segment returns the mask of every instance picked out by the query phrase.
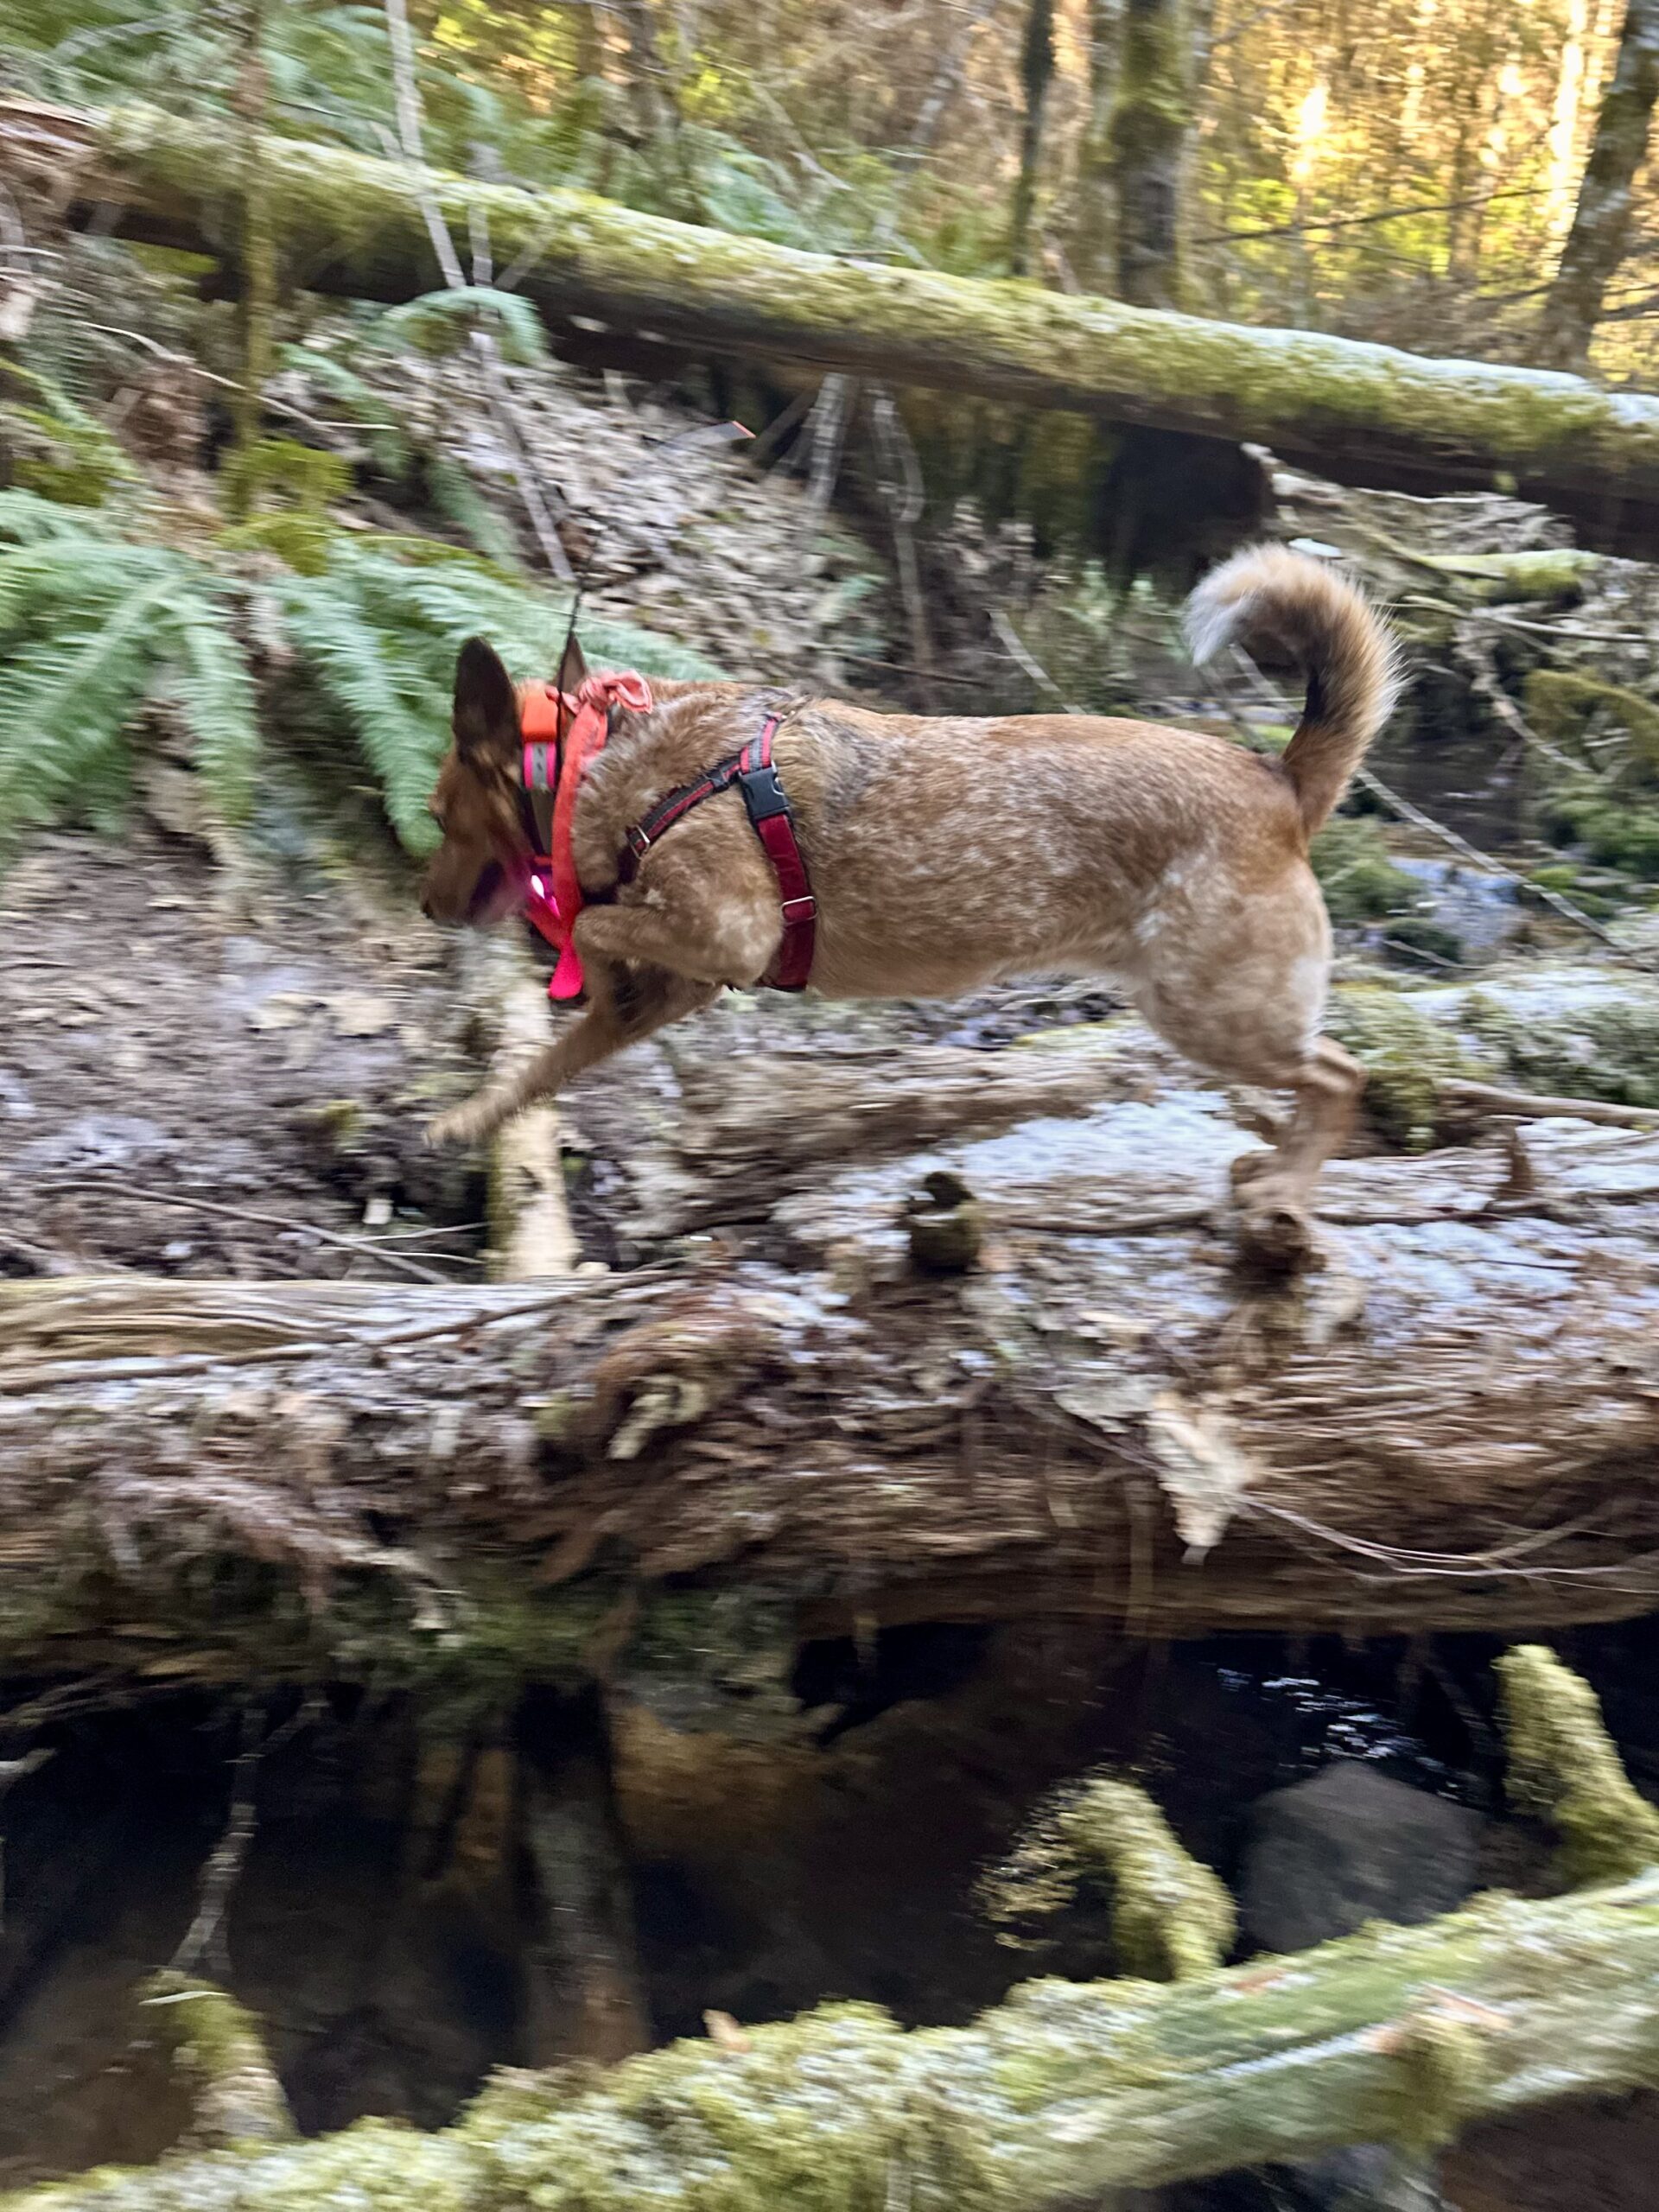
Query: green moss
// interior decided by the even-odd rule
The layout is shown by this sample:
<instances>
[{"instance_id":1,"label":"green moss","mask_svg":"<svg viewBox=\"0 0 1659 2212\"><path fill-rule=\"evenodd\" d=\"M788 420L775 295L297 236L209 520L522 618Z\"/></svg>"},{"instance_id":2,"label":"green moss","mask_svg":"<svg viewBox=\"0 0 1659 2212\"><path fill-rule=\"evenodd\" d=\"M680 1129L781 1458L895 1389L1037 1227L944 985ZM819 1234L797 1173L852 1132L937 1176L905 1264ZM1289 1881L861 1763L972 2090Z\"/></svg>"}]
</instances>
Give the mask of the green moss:
<instances>
[{"instance_id":1,"label":"green moss","mask_svg":"<svg viewBox=\"0 0 1659 2212\"><path fill-rule=\"evenodd\" d=\"M1542 827L1554 842L1582 846L1591 861L1650 881L1659 880L1659 798L1644 802L1636 794L1588 780L1550 793L1541 809Z\"/></svg>"},{"instance_id":2,"label":"green moss","mask_svg":"<svg viewBox=\"0 0 1659 2212\"><path fill-rule=\"evenodd\" d=\"M1502 365L1436 362L1377 345L1141 311L1118 302L798 251L760 239L687 226L564 189L542 194L440 175L434 188L448 221L466 236L471 207L486 219L499 261L529 250L525 295L559 312L576 292L643 322L671 307L682 328L742 328L752 340L854 372L902 358L914 383L970 384L991 398L1034 398L1109 417L1145 408L1147 392L1168 395L1168 419L1204 435L1273 442L1318 423L1320 438L1357 457L1405 443L1443 468L1448 484L1483 481L1506 467L1530 488L1616 482L1633 499L1659 490L1659 401ZM410 289L429 264L422 211L398 164L338 148L270 141L261 168L281 235L305 235L313 266L328 268L331 283L369 296ZM135 203L183 236L203 228L202 176L226 158L224 136L200 120L130 110L100 118L99 151L124 178Z\"/></svg>"},{"instance_id":3,"label":"green moss","mask_svg":"<svg viewBox=\"0 0 1659 2212\"><path fill-rule=\"evenodd\" d=\"M1342 925L1414 913L1421 902L1421 887L1408 873L1394 864L1382 827L1374 820L1337 816L1312 841L1310 860L1319 881L1332 922Z\"/></svg>"},{"instance_id":4,"label":"green moss","mask_svg":"<svg viewBox=\"0 0 1659 2212\"><path fill-rule=\"evenodd\" d=\"M1560 1837L1561 1872L1569 1883L1620 1881L1659 1865L1659 1814L1633 1788L1605 1726L1597 1699L1586 1683L1543 1646L1522 1646L1498 1660L1509 1757L1508 1789L1515 1803L1550 1821Z\"/></svg>"},{"instance_id":5,"label":"green moss","mask_svg":"<svg viewBox=\"0 0 1659 2212\"><path fill-rule=\"evenodd\" d=\"M1648 768L1659 767L1659 706L1636 691L1573 671L1548 668L1533 671L1525 679L1523 692L1528 715L1540 733L1559 746L1581 740L1594 718L1608 716L1628 734L1635 756Z\"/></svg>"},{"instance_id":6,"label":"green moss","mask_svg":"<svg viewBox=\"0 0 1659 2212\"><path fill-rule=\"evenodd\" d=\"M1432 563L1459 585L1459 596L1484 604L1547 603L1562 607L1577 605L1583 600L1586 582L1602 565L1601 556L1575 548L1544 548L1502 554L1441 557Z\"/></svg>"},{"instance_id":7,"label":"green moss","mask_svg":"<svg viewBox=\"0 0 1659 2212\"><path fill-rule=\"evenodd\" d=\"M1426 2157L1444 2149L1457 2139L1471 2113L1478 2110L1485 2082L1491 2069L1489 2040L1471 2021L1437 2008L1432 1999L1411 2015L1397 2034L1398 2079L1391 2101L1394 2110L1388 2139L1408 2153Z\"/></svg>"},{"instance_id":8,"label":"green moss","mask_svg":"<svg viewBox=\"0 0 1659 2212\"><path fill-rule=\"evenodd\" d=\"M1388 1144L1409 1152L1427 1149L1440 1132L1440 1084L1447 1077L1474 1077L1482 1072L1459 1041L1413 1004L1409 996L1372 986L1353 986L1333 991L1326 1020L1328 1033L1357 1058L1368 1074L1363 1109L1371 1127Z\"/></svg>"},{"instance_id":9,"label":"green moss","mask_svg":"<svg viewBox=\"0 0 1659 2212\"><path fill-rule=\"evenodd\" d=\"M1659 1004L1641 999L1592 1005L1569 1014L1549 1015L1529 1009L1515 1013L1491 995L1476 991L1464 1002L1463 1019L1476 1039L1500 1057L1506 1071L1531 1090L1659 1109Z\"/></svg>"},{"instance_id":10,"label":"green moss","mask_svg":"<svg viewBox=\"0 0 1659 2212\"><path fill-rule=\"evenodd\" d=\"M1236 1916L1231 1895L1214 1874L1185 1851L1152 1798L1135 1784L1097 1777L1062 1793L1042 1812L1007 1861L987 1877L981 1887L982 1904L1005 1933L1021 1920L1049 1915L1061 1909L1086 1881L1102 1881L1112 1892L1112 1936L1119 1961L1126 1973L1150 1980L1173 1980L1212 1970L1219 1965L1235 1939Z\"/></svg>"},{"instance_id":11,"label":"green moss","mask_svg":"<svg viewBox=\"0 0 1659 2212\"><path fill-rule=\"evenodd\" d=\"M139 1999L188 2084L194 2115L191 2139L203 2145L283 2141L294 2137L294 2123L253 2017L223 1990L170 1970L156 1975L145 1986Z\"/></svg>"}]
</instances>

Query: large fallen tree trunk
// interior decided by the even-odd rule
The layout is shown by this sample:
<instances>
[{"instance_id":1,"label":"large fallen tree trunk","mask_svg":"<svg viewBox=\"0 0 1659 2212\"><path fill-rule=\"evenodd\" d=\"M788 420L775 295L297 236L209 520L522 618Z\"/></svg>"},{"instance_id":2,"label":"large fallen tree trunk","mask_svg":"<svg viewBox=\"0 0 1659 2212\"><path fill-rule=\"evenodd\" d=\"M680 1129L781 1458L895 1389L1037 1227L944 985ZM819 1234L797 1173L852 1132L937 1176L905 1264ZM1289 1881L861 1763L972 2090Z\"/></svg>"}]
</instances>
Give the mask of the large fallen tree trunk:
<instances>
[{"instance_id":1,"label":"large fallen tree trunk","mask_svg":"<svg viewBox=\"0 0 1659 2212\"><path fill-rule=\"evenodd\" d=\"M439 176L431 192L460 236L474 207L485 218L498 259L526 258L523 289L557 327L581 318L689 346L1086 412L1112 420L1265 443L1284 458L1344 480L1413 490L1489 486L1501 479L1575 517L1605 542L1659 542L1659 400L1603 391L1579 378L1459 360L1436 360L1313 333L1252 328L1037 289L813 254L657 218L569 190L540 194ZM145 110L83 114L16 100L0 103L0 167L43 176L61 203L149 242L227 252L235 233L226 178L236 173L222 129L208 122ZM260 173L294 277L309 287L354 296L403 300L435 282L426 222L411 177L403 167L334 147L273 139L260 149Z\"/></svg>"},{"instance_id":2,"label":"large fallen tree trunk","mask_svg":"<svg viewBox=\"0 0 1659 2212\"><path fill-rule=\"evenodd\" d=\"M1659 1399L1652 1240L1659 1136L1561 1124L1529 1137L1530 1191L1510 1197L1512 1163L1489 1151L1342 1164L1325 1188L1333 1266L1298 1289L1252 1287L1205 1216L1225 1167L1203 1116L1158 1137L1185 1147L1113 1186L1145 1109L1125 1105L1072 1128L1038 1122L969 1147L989 1265L958 1280L911 1275L897 1217L904 1167L867 1169L784 1205L794 1262L711 1256L698 1268L488 1290L118 1281L0 1287L0 1656L10 1671L458 1680L621 1670L749 1637L784 1684L798 1642L895 1622L1092 1616L1140 1632L1528 1625L1628 1617L1659 1596Z\"/></svg>"}]
</instances>

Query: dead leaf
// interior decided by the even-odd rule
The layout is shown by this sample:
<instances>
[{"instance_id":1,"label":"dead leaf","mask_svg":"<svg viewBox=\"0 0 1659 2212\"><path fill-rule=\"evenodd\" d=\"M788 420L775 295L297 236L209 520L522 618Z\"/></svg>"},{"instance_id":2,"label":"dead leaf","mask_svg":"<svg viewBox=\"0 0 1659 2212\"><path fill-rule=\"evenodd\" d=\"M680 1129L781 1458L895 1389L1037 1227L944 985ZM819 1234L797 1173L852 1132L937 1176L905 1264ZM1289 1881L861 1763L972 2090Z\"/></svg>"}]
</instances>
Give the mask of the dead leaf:
<instances>
[{"instance_id":1,"label":"dead leaf","mask_svg":"<svg viewBox=\"0 0 1659 2212\"><path fill-rule=\"evenodd\" d=\"M1171 1392L1161 1393L1147 1416L1147 1441L1156 1459L1160 1485L1171 1502L1179 1533L1192 1551L1203 1554L1217 1543L1255 1477L1255 1465L1232 1440L1225 1414L1218 1406L1192 1406Z\"/></svg>"}]
</instances>

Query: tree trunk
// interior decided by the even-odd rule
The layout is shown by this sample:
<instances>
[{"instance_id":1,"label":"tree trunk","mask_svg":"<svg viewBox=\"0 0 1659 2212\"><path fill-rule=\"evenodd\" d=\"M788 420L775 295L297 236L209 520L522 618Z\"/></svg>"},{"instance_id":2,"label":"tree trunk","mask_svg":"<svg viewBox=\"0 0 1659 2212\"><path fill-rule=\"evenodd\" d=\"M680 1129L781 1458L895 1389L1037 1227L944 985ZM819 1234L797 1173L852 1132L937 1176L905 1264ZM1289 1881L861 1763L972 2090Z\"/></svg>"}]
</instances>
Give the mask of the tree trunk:
<instances>
[{"instance_id":1,"label":"tree trunk","mask_svg":"<svg viewBox=\"0 0 1659 2212\"><path fill-rule=\"evenodd\" d=\"M269 105L267 73L264 52L264 0L244 0L238 24L240 49L233 103L238 121L238 297L239 387L232 400L237 451L245 457L263 435L264 388L272 370L276 249L272 210L264 187L263 162ZM244 471L230 478L233 512L245 514L250 480Z\"/></svg>"},{"instance_id":2,"label":"tree trunk","mask_svg":"<svg viewBox=\"0 0 1659 2212\"><path fill-rule=\"evenodd\" d=\"M1581 369L1587 360L1609 286L1622 264L1628 240L1635 178L1645 159L1651 115L1659 90L1659 0L1629 0L1613 77L1602 105L1569 236L1545 308L1541 348L1541 356L1561 368Z\"/></svg>"},{"instance_id":3,"label":"tree trunk","mask_svg":"<svg viewBox=\"0 0 1659 2212\"><path fill-rule=\"evenodd\" d=\"M1122 58L1110 134L1116 202L1117 294L1136 306L1167 309L1181 305L1181 194L1191 99L1190 32L1185 0L1126 0Z\"/></svg>"},{"instance_id":4,"label":"tree trunk","mask_svg":"<svg viewBox=\"0 0 1659 2212\"><path fill-rule=\"evenodd\" d=\"M1078 151L1075 222L1072 228L1071 257L1076 273L1085 290L1106 293L1112 289L1115 266L1116 206L1111 160L1111 120L1116 98L1124 0L1090 0L1088 20L1088 110Z\"/></svg>"},{"instance_id":5,"label":"tree trunk","mask_svg":"<svg viewBox=\"0 0 1659 2212\"><path fill-rule=\"evenodd\" d=\"M528 248L534 262L523 287L573 348L594 345L570 320L580 315L679 349L750 355L802 368L990 395L1224 439L1249 439L1332 477L1417 490L1491 486L1495 474L1577 518L1587 540L1610 547L1659 547L1659 399L1602 393L1588 384L1499 365L1433 360L1315 334L1261 330L1141 311L1103 301L817 256L654 218L570 191L532 195L507 188L437 177L435 197L463 234L476 201L503 261ZM213 181L229 173L223 134L213 124L144 111L95 116L0 102L0 171L73 173L78 208L116 210L125 234L199 250L229 238L228 211ZM271 139L264 150L273 218L310 287L362 297L407 298L427 288L430 266L422 209L402 167L341 149Z\"/></svg>"},{"instance_id":6,"label":"tree trunk","mask_svg":"<svg viewBox=\"0 0 1659 2212\"><path fill-rule=\"evenodd\" d=\"M1024 101L1020 156L1010 221L1009 268L1015 277L1031 275L1033 225L1042 151L1045 111L1055 67L1053 0L1030 0L1023 42L1020 69Z\"/></svg>"},{"instance_id":7,"label":"tree trunk","mask_svg":"<svg viewBox=\"0 0 1659 2212\"><path fill-rule=\"evenodd\" d=\"M1173 1982L1034 1983L969 2027L904 2033L874 2007L843 2005L635 2058L594 2082L567 2075L503 2076L454 2127L436 2135L368 2120L342 2135L293 2146L255 2146L128 2172L105 2171L8 2198L10 2212L260 2212L346 2201L373 2212L434 2202L454 2212L589 2212L611 2205L738 2212L775 2202L849 2212L886 2204L1051 2212L1138 2189L1373 2140L1415 2152L1440 2147L1470 2121L1574 2094L1643 2086L1659 2064L1659 1872L1542 1903L1495 1897L1421 1928L1376 1928L1312 1951Z\"/></svg>"}]
</instances>

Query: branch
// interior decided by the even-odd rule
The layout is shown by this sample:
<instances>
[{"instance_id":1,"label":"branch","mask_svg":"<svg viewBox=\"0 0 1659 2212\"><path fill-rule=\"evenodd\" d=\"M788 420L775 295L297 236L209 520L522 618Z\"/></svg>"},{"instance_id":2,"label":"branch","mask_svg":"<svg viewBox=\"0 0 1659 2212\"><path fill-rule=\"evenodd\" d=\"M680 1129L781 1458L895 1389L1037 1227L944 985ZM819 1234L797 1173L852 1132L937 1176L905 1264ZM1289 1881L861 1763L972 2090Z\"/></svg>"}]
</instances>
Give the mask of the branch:
<instances>
[{"instance_id":1,"label":"branch","mask_svg":"<svg viewBox=\"0 0 1659 2212\"><path fill-rule=\"evenodd\" d=\"M1570 1880L1617 1881L1640 1873L1659 1863L1659 1815L1632 1787L1605 1726L1596 1697L1586 1684L1544 1647L1535 1645L1515 1648L1498 1661L1510 1755L1509 1789L1516 1802L1548 1820L1560 1834L1562 1871Z\"/></svg>"},{"instance_id":2,"label":"branch","mask_svg":"<svg viewBox=\"0 0 1659 2212\"><path fill-rule=\"evenodd\" d=\"M404 0L384 0L391 53L399 143L416 193L428 234L447 289L459 293L470 289L423 156L418 77ZM543 558L552 573L563 582L574 582L574 572L543 495L493 336L480 325L474 327L469 340L478 365L482 394L511 459L515 481ZM469 223L475 235L486 215L468 206Z\"/></svg>"}]
</instances>

